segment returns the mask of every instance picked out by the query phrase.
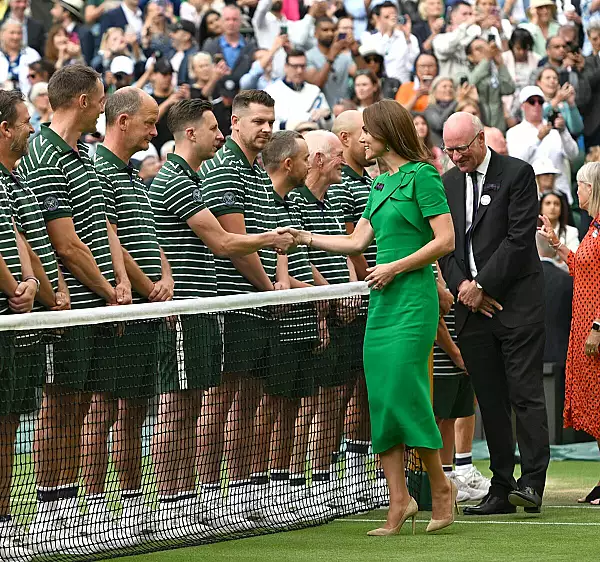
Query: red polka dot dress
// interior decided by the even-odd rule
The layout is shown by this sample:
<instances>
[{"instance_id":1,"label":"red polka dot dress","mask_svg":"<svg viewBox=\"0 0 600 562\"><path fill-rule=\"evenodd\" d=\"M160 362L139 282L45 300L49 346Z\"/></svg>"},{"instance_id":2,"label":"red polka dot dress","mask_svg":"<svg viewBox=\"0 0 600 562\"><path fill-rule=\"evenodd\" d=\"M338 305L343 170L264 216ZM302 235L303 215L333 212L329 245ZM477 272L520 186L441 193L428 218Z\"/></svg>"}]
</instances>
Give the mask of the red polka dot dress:
<instances>
[{"instance_id":1,"label":"red polka dot dress","mask_svg":"<svg viewBox=\"0 0 600 562\"><path fill-rule=\"evenodd\" d=\"M564 417L564 426L585 431L596 439L600 439L600 357L587 357L583 350L594 320L600 317L600 214L592 223L586 235L575 253L570 252L567 261L570 274L574 279L573 312L566 368L566 379Z\"/></svg>"}]
</instances>

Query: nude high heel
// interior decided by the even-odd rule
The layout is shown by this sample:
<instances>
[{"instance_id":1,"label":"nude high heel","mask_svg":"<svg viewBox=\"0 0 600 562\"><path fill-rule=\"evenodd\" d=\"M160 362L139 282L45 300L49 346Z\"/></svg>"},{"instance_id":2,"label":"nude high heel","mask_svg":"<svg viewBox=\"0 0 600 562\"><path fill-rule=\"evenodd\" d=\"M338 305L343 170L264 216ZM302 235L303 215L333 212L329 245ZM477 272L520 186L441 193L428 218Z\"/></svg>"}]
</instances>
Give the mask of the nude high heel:
<instances>
[{"instance_id":1,"label":"nude high heel","mask_svg":"<svg viewBox=\"0 0 600 562\"><path fill-rule=\"evenodd\" d=\"M384 528L380 528L372 530L367 533L368 536L385 536L398 535L403 525L408 518L412 518L412 534L415 535L416 529L416 516L418 512L418 504L412 496L404 512L399 524L395 527L391 529Z\"/></svg>"},{"instance_id":2,"label":"nude high heel","mask_svg":"<svg viewBox=\"0 0 600 562\"><path fill-rule=\"evenodd\" d=\"M461 514L460 513L456 499L458 491L456 485L451 481L452 488L451 492L452 510L451 516L447 518L443 519L431 519L431 520L426 529L426 533L431 533L445 528L449 526L454 523L455 518L454 513L455 509L457 514Z\"/></svg>"}]
</instances>

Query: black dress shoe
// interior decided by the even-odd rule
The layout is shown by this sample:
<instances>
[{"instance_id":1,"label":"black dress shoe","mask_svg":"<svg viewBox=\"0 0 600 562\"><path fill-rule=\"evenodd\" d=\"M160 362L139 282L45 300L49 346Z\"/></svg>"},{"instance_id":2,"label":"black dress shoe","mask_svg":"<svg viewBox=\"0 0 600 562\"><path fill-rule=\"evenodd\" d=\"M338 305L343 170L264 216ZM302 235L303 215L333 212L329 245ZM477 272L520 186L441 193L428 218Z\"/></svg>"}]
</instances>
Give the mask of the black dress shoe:
<instances>
[{"instance_id":1,"label":"black dress shoe","mask_svg":"<svg viewBox=\"0 0 600 562\"><path fill-rule=\"evenodd\" d=\"M482 515L511 514L516 512L516 508L505 499L488 493L488 495L484 497L480 504L476 506L467 506L463 508L463 515Z\"/></svg>"},{"instance_id":2,"label":"black dress shoe","mask_svg":"<svg viewBox=\"0 0 600 562\"><path fill-rule=\"evenodd\" d=\"M538 493L531 487L527 486L510 492L508 498L509 502L514 506L532 509L533 508L540 508L542 504L542 499Z\"/></svg>"}]
</instances>

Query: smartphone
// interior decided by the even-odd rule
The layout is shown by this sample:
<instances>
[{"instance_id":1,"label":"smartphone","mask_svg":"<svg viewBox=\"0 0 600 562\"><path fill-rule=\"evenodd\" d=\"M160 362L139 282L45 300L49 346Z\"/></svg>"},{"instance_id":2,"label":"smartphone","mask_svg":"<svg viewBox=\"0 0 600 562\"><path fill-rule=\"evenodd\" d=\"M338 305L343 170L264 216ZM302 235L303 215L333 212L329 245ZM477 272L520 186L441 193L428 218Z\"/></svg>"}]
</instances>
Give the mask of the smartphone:
<instances>
[{"instance_id":1,"label":"smartphone","mask_svg":"<svg viewBox=\"0 0 600 562\"><path fill-rule=\"evenodd\" d=\"M280 28L280 35L287 35L288 31L288 29L287 25L281 25Z\"/></svg>"},{"instance_id":2,"label":"smartphone","mask_svg":"<svg viewBox=\"0 0 600 562\"><path fill-rule=\"evenodd\" d=\"M341 41L346 39L347 35L346 33L339 33L338 36L338 40Z\"/></svg>"},{"instance_id":3,"label":"smartphone","mask_svg":"<svg viewBox=\"0 0 600 562\"><path fill-rule=\"evenodd\" d=\"M405 25L406 23L406 17L403 15L399 15L397 19L397 23L400 25Z\"/></svg>"},{"instance_id":4,"label":"smartphone","mask_svg":"<svg viewBox=\"0 0 600 562\"><path fill-rule=\"evenodd\" d=\"M213 55L213 63L216 64L217 64L223 60L224 60L223 54L219 53L217 53Z\"/></svg>"},{"instance_id":5,"label":"smartphone","mask_svg":"<svg viewBox=\"0 0 600 562\"><path fill-rule=\"evenodd\" d=\"M460 81L460 85L463 86L464 84L468 84L468 77L464 76L463 76Z\"/></svg>"},{"instance_id":6,"label":"smartphone","mask_svg":"<svg viewBox=\"0 0 600 562\"><path fill-rule=\"evenodd\" d=\"M565 70L563 70L559 72L559 84L561 87L565 84L569 82L569 72Z\"/></svg>"},{"instance_id":7,"label":"smartphone","mask_svg":"<svg viewBox=\"0 0 600 562\"><path fill-rule=\"evenodd\" d=\"M494 42L495 44L496 39L494 34L490 33L489 33L487 37L488 44L489 43Z\"/></svg>"}]
</instances>

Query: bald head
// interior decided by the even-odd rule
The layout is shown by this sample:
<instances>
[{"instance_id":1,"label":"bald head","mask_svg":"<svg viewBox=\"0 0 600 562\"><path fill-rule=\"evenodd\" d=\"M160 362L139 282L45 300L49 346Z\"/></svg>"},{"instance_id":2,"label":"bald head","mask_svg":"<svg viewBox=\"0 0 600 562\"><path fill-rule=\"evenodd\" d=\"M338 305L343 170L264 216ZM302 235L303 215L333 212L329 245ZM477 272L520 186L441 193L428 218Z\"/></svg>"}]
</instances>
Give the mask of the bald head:
<instances>
[{"instance_id":1,"label":"bald head","mask_svg":"<svg viewBox=\"0 0 600 562\"><path fill-rule=\"evenodd\" d=\"M343 147L341 142L336 135L328 131L317 130L319 131L309 131L304 135L309 151L309 157L310 171L306 181L307 185L310 189L312 185L319 184L327 186L341 182L341 170L344 162Z\"/></svg>"},{"instance_id":2,"label":"bald head","mask_svg":"<svg viewBox=\"0 0 600 562\"><path fill-rule=\"evenodd\" d=\"M507 144L504 136L502 132L498 129L494 127L484 127L486 145L499 154L504 155L508 155Z\"/></svg>"},{"instance_id":3,"label":"bald head","mask_svg":"<svg viewBox=\"0 0 600 562\"><path fill-rule=\"evenodd\" d=\"M444 125L443 136L444 145L447 153L457 167L464 173L472 173L483 161L487 151L483 129L483 126L479 118L469 113L463 112L459 112L450 116Z\"/></svg>"},{"instance_id":4,"label":"bald head","mask_svg":"<svg viewBox=\"0 0 600 562\"><path fill-rule=\"evenodd\" d=\"M120 89L110 96L108 96L105 106L105 113L107 126L111 126L115 124L119 115L125 114L131 116L139 112L143 105L153 105L158 108L156 101L150 95L138 88L129 86Z\"/></svg>"},{"instance_id":5,"label":"bald head","mask_svg":"<svg viewBox=\"0 0 600 562\"><path fill-rule=\"evenodd\" d=\"M336 117L332 127L332 133L339 137L341 132L346 132L351 134L362 129L363 123L362 114L356 110L349 110L342 113Z\"/></svg>"},{"instance_id":6,"label":"bald head","mask_svg":"<svg viewBox=\"0 0 600 562\"><path fill-rule=\"evenodd\" d=\"M362 113L355 110L349 110L340 114L335 120L331 131L338 136L343 146L344 158L348 166L360 174L364 173L364 169L375 163L366 159L364 145L361 141L364 123Z\"/></svg>"},{"instance_id":7,"label":"bald head","mask_svg":"<svg viewBox=\"0 0 600 562\"><path fill-rule=\"evenodd\" d=\"M328 155L334 150L337 149L342 150L342 146L340 141L334 133L322 130L317 130L315 131L308 131L304 136L308 146L310 158L314 158L317 154Z\"/></svg>"},{"instance_id":8,"label":"bald head","mask_svg":"<svg viewBox=\"0 0 600 562\"><path fill-rule=\"evenodd\" d=\"M466 137L472 138L474 135L483 130L483 126L479 118L471 113L463 112L458 112L451 115L445 122L443 133L445 138L447 133L453 136L458 133L462 133Z\"/></svg>"}]
</instances>

